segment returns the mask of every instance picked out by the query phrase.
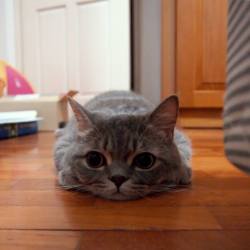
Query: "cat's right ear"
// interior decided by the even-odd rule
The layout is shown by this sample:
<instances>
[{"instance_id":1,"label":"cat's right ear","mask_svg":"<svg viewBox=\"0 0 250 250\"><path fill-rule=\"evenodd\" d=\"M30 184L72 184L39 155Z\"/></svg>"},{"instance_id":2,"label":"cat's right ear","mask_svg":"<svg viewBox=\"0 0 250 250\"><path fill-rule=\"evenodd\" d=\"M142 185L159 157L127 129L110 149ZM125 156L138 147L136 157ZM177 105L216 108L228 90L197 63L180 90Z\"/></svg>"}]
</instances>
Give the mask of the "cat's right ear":
<instances>
[{"instance_id":1,"label":"cat's right ear","mask_svg":"<svg viewBox=\"0 0 250 250\"><path fill-rule=\"evenodd\" d=\"M73 97L68 96L68 101L74 113L77 123L79 132L83 132L91 127L92 127L92 123L89 117L89 115L87 111L77 102L72 98Z\"/></svg>"},{"instance_id":2,"label":"cat's right ear","mask_svg":"<svg viewBox=\"0 0 250 250\"><path fill-rule=\"evenodd\" d=\"M149 118L149 123L160 131L164 132L165 136L170 139L172 140L173 139L174 131L177 119L179 107L179 101L177 96L173 95L163 101L151 114Z\"/></svg>"}]
</instances>

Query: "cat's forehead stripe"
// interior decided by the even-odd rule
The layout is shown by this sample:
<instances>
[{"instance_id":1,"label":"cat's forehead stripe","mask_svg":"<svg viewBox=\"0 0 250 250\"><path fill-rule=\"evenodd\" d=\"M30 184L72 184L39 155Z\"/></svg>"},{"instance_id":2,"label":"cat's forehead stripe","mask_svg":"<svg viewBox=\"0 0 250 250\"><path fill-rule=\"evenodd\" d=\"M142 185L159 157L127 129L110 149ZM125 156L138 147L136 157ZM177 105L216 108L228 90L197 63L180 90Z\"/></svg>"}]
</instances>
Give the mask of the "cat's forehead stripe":
<instances>
[{"instance_id":1,"label":"cat's forehead stripe","mask_svg":"<svg viewBox=\"0 0 250 250\"><path fill-rule=\"evenodd\" d=\"M111 153L113 157L122 157L129 154L128 153L128 152L132 152L136 150L135 145L136 147L136 140L130 135L122 134L109 133L104 140L106 142L105 145L106 145L105 150Z\"/></svg>"}]
</instances>

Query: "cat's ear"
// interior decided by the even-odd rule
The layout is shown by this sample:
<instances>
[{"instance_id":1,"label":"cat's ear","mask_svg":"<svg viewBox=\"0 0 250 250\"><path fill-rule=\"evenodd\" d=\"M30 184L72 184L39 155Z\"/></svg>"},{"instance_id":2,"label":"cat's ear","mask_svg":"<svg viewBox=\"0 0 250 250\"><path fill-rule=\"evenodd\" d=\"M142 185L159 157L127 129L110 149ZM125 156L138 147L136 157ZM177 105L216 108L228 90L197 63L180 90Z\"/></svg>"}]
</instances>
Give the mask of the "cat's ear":
<instances>
[{"instance_id":1,"label":"cat's ear","mask_svg":"<svg viewBox=\"0 0 250 250\"><path fill-rule=\"evenodd\" d=\"M71 97L68 97L68 101L73 111L77 122L78 128L78 129L80 132L84 132L85 130L90 128L91 126L92 128L92 123L89 117L89 115L85 109L77 102Z\"/></svg>"},{"instance_id":2,"label":"cat's ear","mask_svg":"<svg viewBox=\"0 0 250 250\"><path fill-rule=\"evenodd\" d=\"M174 95L172 95L159 104L156 108L151 114L149 118L149 121L150 125L154 127L160 131L164 132L165 136L169 139L173 139L174 130L176 123L178 115L179 105L178 97Z\"/></svg>"}]
</instances>

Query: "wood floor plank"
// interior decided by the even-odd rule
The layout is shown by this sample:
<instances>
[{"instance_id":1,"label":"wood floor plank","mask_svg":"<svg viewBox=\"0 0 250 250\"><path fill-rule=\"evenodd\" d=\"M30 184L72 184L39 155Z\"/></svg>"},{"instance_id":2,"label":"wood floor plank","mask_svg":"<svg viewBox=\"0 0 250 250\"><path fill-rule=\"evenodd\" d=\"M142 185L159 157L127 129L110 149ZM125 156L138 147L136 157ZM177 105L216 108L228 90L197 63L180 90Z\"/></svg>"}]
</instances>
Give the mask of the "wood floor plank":
<instances>
[{"instance_id":1,"label":"wood floor plank","mask_svg":"<svg viewBox=\"0 0 250 250\"><path fill-rule=\"evenodd\" d=\"M225 206L227 207L213 207L209 208L209 209L217 219L223 229L250 229L250 206L244 206L246 207L237 206L231 207ZM250 197L246 197L247 200Z\"/></svg>"},{"instance_id":2,"label":"wood floor plank","mask_svg":"<svg viewBox=\"0 0 250 250\"><path fill-rule=\"evenodd\" d=\"M82 195L81 193L73 192L69 192L59 189L52 192L49 190L31 190L33 191L27 190L0 190L0 206L38 206L42 207L47 206L54 206L58 207L69 206L93 206L95 199L93 196L86 194Z\"/></svg>"},{"instance_id":3,"label":"wood floor plank","mask_svg":"<svg viewBox=\"0 0 250 250\"><path fill-rule=\"evenodd\" d=\"M81 249L84 250L86 249L91 250L99 249L106 250L120 250L124 249L143 250L209 250L250 250L250 242L249 235L250 231L232 231L228 232L210 231L173 231L175 232L168 231L160 232L83 232L81 236Z\"/></svg>"},{"instance_id":4,"label":"wood floor plank","mask_svg":"<svg viewBox=\"0 0 250 250\"><path fill-rule=\"evenodd\" d=\"M237 175L233 176L229 175L225 177L218 176L215 174L208 174L196 171L195 170L194 176L195 174L192 186L192 190L195 192L199 190L204 190L202 191L208 190L219 191L243 191L241 190L249 191L250 189L250 178L248 177L237 176Z\"/></svg>"},{"instance_id":5,"label":"wood floor plank","mask_svg":"<svg viewBox=\"0 0 250 250\"><path fill-rule=\"evenodd\" d=\"M57 190L61 190L61 188L59 187L55 178L54 179L40 178L36 179L24 178L18 178L20 179L15 179L15 180L12 185L11 190L27 190L25 191L34 190L50 190L52 191Z\"/></svg>"},{"instance_id":6,"label":"wood floor plank","mask_svg":"<svg viewBox=\"0 0 250 250\"><path fill-rule=\"evenodd\" d=\"M162 194L157 196L147 197L143 200L126 202L117 202L115 205L114 202L102 199L95 199L95 206L106 207L115 207L119 206L122 208L130 208L142 206L150 206L148 207L157 206L199 206L203 207L218 206L250 206L250 199L244 197L250 197L250 191L240 190L233 190L235 191L228 190L222 191L214 189L204 190L202 189L194 192L195 187L190 190L181 191L177 192Z\"/></svg>"},{"instance_id":7,"label":"wood floor plank","mask_svg":"<svg viewBox=\"0 0 250 250\"><path fill-rule=\"evenodd\" d=\"M135 207L146 207L144 206L152 207L163 206L167 207L186 206L199 206L203 207L216 206L250 206L250 200L244 197L250 197L250 191L240 190L230 191L217 191L210 190L193 192L193 190L162 194L157 196L147 197L142 200L126 202L115 202L97 198L90 195L89 194L65 191L59 188L53 191L44 189L36 190L0 190L0 206L73 206L93 206L106 208L109 207L118 207L132 209Z\"/></svg>"},{"instance_id":8,"label":"wood floor plank","mask_svg":"<svg viewBox=\"0 0 250 250\"><path fill-rule=\"evenodd\" d=\"M80 232L50 231L34 231L12 230L0 230L0 249L5 250L45 250L43 249L50 250L71 250L76 249L79 243Z\"/></svg>"},{"instance_id":9,"label":"wood floor plank","mask_svg":"<svg viewBox=\"0 0 250 250\"><path fill-rule=\"evenodd\" d=\"M63 250L84 249L93 250L99 249L106 250L120 250L124 249L143 250L166 250L164 249L173 250L219 250L223 249L230 250L249 250L250 246L250 240L249 235L250 231L215 231L211 230L207 231L155 231L151 232L145 231L90 231L77 232L67 231L42 231L26 230L0 230L0 249L9 250Z\"/></svg>"},{"instance_id":10,"label":"wood floor plank","mask_svg":"<svg viewBox=\"0 0 250 250\"><path fill-rule=\"evenodd\" d=\"M115 208L89 207L86 206L82 207L71 207L65 206L60 208L54 207L40 207L12 206L0 206L0 228L5 229L61 229L76 230L99 229L108 230L112 229L135 230L181 230L216 229L220 229L220 226L210 212L206 208L198 207L136 207L132 209L122 209L119 207Z\"/></svg>"},{"instance_id":11,"label":"wood floor plank","mask_svg":"<svg viewBox=\"0 0 250 250\"><path fill-rule=\"evenodd\" d=\"M208 174L213 175L220 177L235 176L245 178L247 178L247 175L236 168L223 157L208 156L204 156L202 157L198 156L193 158L193 166L195 171L203 171Z\"/></svg>"}]
</instances>

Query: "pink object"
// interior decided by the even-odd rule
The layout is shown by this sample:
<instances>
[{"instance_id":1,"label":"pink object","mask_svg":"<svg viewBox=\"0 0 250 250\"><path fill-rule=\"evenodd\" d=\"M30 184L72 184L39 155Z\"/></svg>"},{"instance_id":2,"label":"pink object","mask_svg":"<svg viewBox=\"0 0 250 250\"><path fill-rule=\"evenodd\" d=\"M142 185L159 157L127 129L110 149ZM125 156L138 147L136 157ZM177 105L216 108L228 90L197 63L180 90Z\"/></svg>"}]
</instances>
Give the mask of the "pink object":
<instances>
[{"instance_id":1,"label":"pink object","mask_svg":"<svg viewBox=\"0 0 250 250\"><path fill-rule=\"evenodd\" d=\"M34 92L29 82L17 71L13 68L8 65L6 65L6 69L7 83L7 91L8 95L12 95L29 94L33 94Z\"/></svg>"}]
</instances>

